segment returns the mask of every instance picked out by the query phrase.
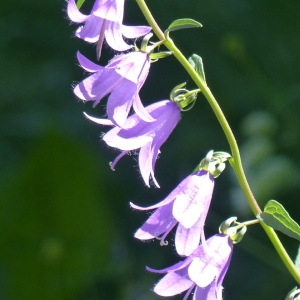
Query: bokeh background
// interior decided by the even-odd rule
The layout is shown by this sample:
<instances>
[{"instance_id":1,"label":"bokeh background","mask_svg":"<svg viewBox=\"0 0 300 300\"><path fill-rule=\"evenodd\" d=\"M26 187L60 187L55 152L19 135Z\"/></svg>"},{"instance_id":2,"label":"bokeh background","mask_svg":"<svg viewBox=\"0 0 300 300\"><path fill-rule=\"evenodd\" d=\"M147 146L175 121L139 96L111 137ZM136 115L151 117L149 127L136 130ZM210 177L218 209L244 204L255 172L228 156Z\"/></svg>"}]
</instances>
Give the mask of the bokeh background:
<instances>
[{"instance_id":1,"label":"bokeh background","mask_svg":"<svg viewBox=\"0 0 300 300\"><path fill-rule=\"evenodd\" d=\"M101 135L108 129L91 123L83 117L82 111L101 118L105 113L105 98L94 110L91 103L82 103L72 93L72 85L87 76L78 66L75 55L78 49L95 62L95 46L84 43L73 36L77 25L71 25L65 14L66 2L62 0L41 1L35 0L20 1L12 0L1 3L0 13L0 75L0 300L148 300L161 299L150 290L161 276L145 272L145 266L164 268L178 261L174 248L174 234L169 235L169 247L160 247L157 241L143 243L133 238L133 232L147 219L147 214L129 209L129 201L145 206L159 202L184 178L189 174L210 149L229 151L228 145L217 121L202 94L191 112L183 113L181 121L161 150L160 158L156 164L156 176L162 188L146 187L139 174L136 155L127 156L118 163L115 173L111 171L108 164L119 153L101 141ZM270 198L282 202L296 221L300 221L299 207L300 89L300 5L298 0L187 0L150 0L149 6L161 27L166 28L174 19L186 17L194 18L204 24L203 28L173 32L172 37L186 56L196 53L203 58L207 81L225 113L241 148L246 173L255 195L262 207ZM235 246L232 263L224 282L224 299L251 300L282 299L296 284L285 268L260 227L252 226L242 242ZM233 215L238 216L240 221L253 218L229 166L216 182L212 204L206 224L206 236L216 234L220 222ZM189 89L195 87L186 73L173 57L168 57L152 65L148 79L140 92L144 105L168 98L169 92L176 85L187 80ZM134 0L126 0L124 23L128 25L143 25L145 21ZM298 242L279 235L293 260L298 250ZM106 46L100 61L103 66L116 54ZM94 1L86 0L81 11L88 13ZM172 299L183 299L179 296Z\"/></svg>"}]
</instances>

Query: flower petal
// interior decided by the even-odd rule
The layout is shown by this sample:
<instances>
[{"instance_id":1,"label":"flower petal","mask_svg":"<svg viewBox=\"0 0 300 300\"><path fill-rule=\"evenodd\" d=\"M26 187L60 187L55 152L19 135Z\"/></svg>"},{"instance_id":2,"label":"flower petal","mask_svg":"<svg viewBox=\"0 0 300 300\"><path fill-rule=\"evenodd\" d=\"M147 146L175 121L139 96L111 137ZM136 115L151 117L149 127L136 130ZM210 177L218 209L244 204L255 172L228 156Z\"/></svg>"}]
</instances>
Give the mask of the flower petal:
<instances>
[{"instance_id":1,"label":"flower petal","mask_svg":"<svg viewBox=\"0 0 300 300\"><path fill-rule=\"evenodd\" d=\"M152 166L152 155L149 160L148 155L151 155L152 148L147 144L152 141L157 129L163 131L161 127L165 125L166 120L165 119L168 115L166 111L170 108L169 103L172 102L168 100L166 101L159 101L162 103L158 103L148 106L147 110L151 115L155 117L159 117L159 121L150 123L142 121L136 114L129 117L121 130L116 130L112 129L112 131L106 134L104 138L108 145L112 147L118 148L122 150L133 150L145 146L145 148L141 149L140 156L141 162L140 167L141 165L144 174L143 178L148 178L151 172ZM163 132L164 137L160 139L158 138L154 140L159 142L158 144L169 136L170 132L165 133Z\"/></svg>"},{"instance_id":2,"label":"flower petal","mask_svg":"<svg viewBox=\"0 0 300 300\"><path fill-rule=\"evenodd\" d=\"M157 152L159 148L160 150L161 145L165 142L178 123L180 119L180 110L176 103L172 102L173 101L169 101L164 103L165 104L160 107L162 108L157 109L151 113L151 116L157 120L156 123L156 129L155 131L156 133L153 139L153 147L157 149ZM150 123L153 124L155 123Z\"/></svg>"},{"instance_id":3,"label":"flower petal","mask_svg":"<svg viewBox=\"0 0 300 300\"><path fill-rule=\"evenodd\" d=\"M170 203L175 199L177 194L183 189L188 181L190 176L189 176L183 180L166 198L162 201L154 205L146 207L141 207L134 204L130 202L131 207L135 209L142 210L149 210L158 208L162 206L164 206Z\"/></svg>"},{"instance_id":4,"label":"flower petal","mask_svg":"<svg viewBox=\"0 0 300 300\"><path fill-rule=\"evenodd\" d=\"M222 300L222 289L220 289L221 293L217 291L215 282L214 280L211 284L204 288L197 286L195 290L193 300Z\"/></svg>"},{"instance_id":5,"label":"flower petal","mask_svg":"<svg viewBox=\"0 0 300 300\"><path fill-rule=\"evenodd\" d=\"M105 125L114 125L110 120L106 119L95 118L88 115L84 112L83 115L84 113L85 117L94 122L98 124Z\"/></svg>"},{"instance_id":6,"label":"flower petal","mask_svg":"<svg viewBox=\"0 0 300 300\"><path fill-rule=\"evenodd\" d=\"M142 177L147 186L149 186L149 180L150 174L153 174L152 161L153 156L153 152L151 148L151 141L141 147L139 154L139 166Z\"/></svg>"},{"instance_id":7,"label":"flower petal","mask_svg":"<svg viewBox=\"0 0 300 300\"><path fill-rule=\"evenodd\" d=\"M160 208L155 211L135 234L134 237L143 240L151 239L157 237L163 233L167 231L177 223L172 214L172 203L169 204L164 206Z\"/></svg>"},{"instance_id":8,"label":"flower petal","mask_svg":"<svg viewBox=\"0 0 300 300\"><path fill-rule=\"evenodd\" d=\"M137 85L139 89L140 89L146 78L149 72L150 66L149 54L144 52L138 51L134 51L127 54L118 56L111 61L107 67L111 67L115 68L116 72Z\"/></svg>"},{"instance_id":9,"label":"flower petal","mask_svg":"<svg viewBox=\"0 0 300 300\"><path fill-rule=\"evenodd\" d=\"M133 108L137 115L143 120L147 122L154 122L155 120L147 111L143 105L142 104L139 96L136 92L136 94L133 101Z\"/></svg>"},{"instance_id":10,"label":"flower petal","mask_svg":"<svg viewBox=\"0 0 300 300\"><path fill-rule=\"evenodd\" d=\"M217 271L218 271L215 265L211 264L205 257L195 257L192 261L189 267L188 272L189 276L197 285L201 287L205 287L207 286L214 280L218 273Z\"/></svg>"},{"instance_id":11,"label":"flower petal","mask_svg":"<svg viewBox=\"0 0 300 300\"><path fill-rule=\"evenodd\" d=\"M199 218L199 219L193 226L188 229L186 228L180 223L178 225L175 238L175 242L176 250L178 254L184 256L188 256L199 246L201 233L203 230L203 225L204 225L201 218Z\"/></svg>"},{"instance_id":12,"label":"flower petal","mask_svg":"<svg viewBox=\"0 0 300 300\"><path fill-rule=\"evenodd\" d=\"M79 98L87 101L91 100L95 101L94 103L94 107L99 103L102 98L113 90L115 86L121 82L123 78L115 72L109 72L107 69L101 72L97 72L90 76L85 79L81 82L74 88L74 92Z\"/></svg>"},{"instance_id":13,"label":"flower petal","mask_svg":"<svg viewBox=\"0 0 300 300\"><path fill-rule=\"evenodd\" d=\"M128 45L124 40L122 35L121 24L116 22L110 21L108 21L106 26L105 33L106 40L109 46L114 49L118 51L125 51L133 47L133 45Z\"/></svg>"},{"instance_id":14,"label":"flower petal","mask_svg":"<svg viewBox=\"0 0 300 300\"><path fill-rule=\"evenodd\" d=\"M198 249L197 257L194 257L192 262L189 268L189 276L197 285L201 287L205 287L213 281L215 278L220 288L221 282L217 280L220 275L222 281L229 265L231 257L232 251L233 246L231 241L227 235L221 234L217 234L207 240L207 244L209 251L207 253L201 245Z\"/></svg>"},{"instance_id":15,"label":"flower petal","mask_svg":"<svg viewBox=\"0 0 300 300\"><path fill-rule=\"evenodd\" d=\"M133 100L135 96L136 88L135 84L127 80L122 80L119 84L112 92L108 99L107 106L107 114L109 119L113 121L116 126L122 127L126 120L132 105Z\"/></svg>"},{"instance_id":16,"label":"flower petal","mask_svg":"<svg viewBox=\"0 0 300 300\"><path fill-rule=\"evenodd\" d=\"M183 260L185 261L181 261L170 267L164 269L156 270L158 269L153 269L147 266L146 265L146 270L147 270L154 273L166 273L171 271L175 271L179 270L187 266L186 261L187 259Z\"/></svg>"},{"instance_id":17,"label":"flower petal","mask_svg":"<svg viewBox=\"0 0 300 300\"><path fill-rule=\"evenodd\" d=\"M96 0L94 5L92 9L92 12L94 15L107 20L114 21L118 21L118 19L121 23L123 18L124 4L124 0L116 0L110 1Z\"/></svg>"},{"instance_id":18,"label":"flower petal","mask_svg":"<svg viewBox=\"0 0 300 300\"><path fill-rule=\"evenodd\" d=\"M89 17L89 15L85 15L81 13L78 9L76 5L75 0L69 0L67 7L67 12L69 17L73 22L78 23L82 23L86 21Z\"/></svg>"},{"instance_id":19,"label":"flower petal","mask_svg":"<svg viewBox=\"0 0 300 300\"><path fill-rule=\"evenodd\" d=\"M188 289L194 284L193 282L189 277L187 273L187 267L185 268L174 272L170 272L165 275L158 283L154 288L154 292L161 296L172 296L180 293Z\"/></svg>"},{"instance_id":20,"label":"flower petal","mask_svg":"<svg viewBox=\"0 0 300 300\"><path fill-rule=\"evenodd\" d=\"M92 62L84 56L78 51L77 54L77 58L79 62L81 67L87 71L90 72L92 72L102 71L106 68Z\"/></svg>"},{"instance_id":21,"label":"flower petal","mask_svg":"<svg viewBox=\"0 0 300 300\"><path fill-rule=\"evenodd\" d=\"M135 38L146 35L147 34L151 31L152 28L147 26L130 26L122 25L121 30L123 34L126 38Z\"/></svg>"},{"instance_id":22,"label":"flower petal","mask_svg":"<svg viewBox=\"0 0 300 300\"><path fill-rule=\"evenodd\" d=\"M225 239L224 244L222 247L222 251L221 249L223 256L223 261L222 266L223 264L223 268L222 271L220 266L220 269L221 271L218 277L217 278L217 287L218 289L222 289L222 283L223 281L230 264L231 258L232 256L233 244L229 236L225 236L224 239Z\"/></svg>"},{"instance_id":23,"label":"flower petal","mask_svg":"<svg viewBox=\"0 0 300 300\"><path fill-rule=\"evenodd\" d=\"M160 187L154 175L154 171L155 165L157 158L160 153L160 149L157 148L157 146L156 144L153 148L152 153L153 153L152 158L152 167L150 173L152 179L155 185L159 188L160 188Z\"/></svg>"},{"instance_id":24,"label":"flower petal","mask_svg":"<svg viewBox=\"0 0 300 300\"><path fill-rule=\"evenodd\" d=\"M212 177L208 172L202 170L199 172L195 173L191 176L190 181L186 189L182 191L182 193L177 196L173 208L173 215L184 227L189 228L195 224L200 217L205 220L209 207L211 200L214 185L214 181Z\"/></svg>"},{"instance_id":25,"label":"flower petal","mask_svg":"<svg viewBox=\"0 0 300 300\"><path fill-rule=\"evenodd\" d=\"M100 18L93 15L91 15L85 22L84 26L80 27L76 32L76 36L86 41L86 42L93 43L97 42L99 38L100 31L102 27L103 19Z\"/></svg>"},{"instance_id":26,"label":"flower petal","mask_svg":"<svg viewBox=\"0 0 300 300\"><path fill-rule=\"evenodd\" d=\"M119 136L119 132L121 131L121 128L117 127L111 130L104 135L103 139L109 146L120 149L121 150L134 150L140 148L151 141L151 138L148 136L139 136L128 139L124 139Z\"/></svg>"}]
</instances>

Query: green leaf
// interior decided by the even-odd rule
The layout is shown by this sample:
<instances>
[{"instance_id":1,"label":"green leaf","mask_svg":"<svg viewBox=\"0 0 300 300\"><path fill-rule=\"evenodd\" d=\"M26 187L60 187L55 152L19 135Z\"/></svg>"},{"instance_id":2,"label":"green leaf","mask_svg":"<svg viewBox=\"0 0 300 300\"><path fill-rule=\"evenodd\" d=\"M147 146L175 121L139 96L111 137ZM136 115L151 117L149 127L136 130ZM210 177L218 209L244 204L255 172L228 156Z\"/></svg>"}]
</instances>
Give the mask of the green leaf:
<instances>
[{"instance_id":1,"label":"green leaf","mask_svg":"<svg viewBox=\"0 0 300 300\"><path fill-rule=\"evenodd\" d=\"M175 31L176 30L190 28L203 27L202 24L192 19L186 18L184 19L180 19L176 20L170 24L167 30L167 32Z\"/></svg>"},{"instance_id":2,"label":"green leaf","mask_svg":"<svg viewBox=\"0 0 300 300\"><path fill-rule=\"evenodd\" d=\"M278 230L287 235L298 240L300 240L300 226L290 217L288 213L281 204L274 200L270 200L266 205L263 212L257 216L257 217L267 225L275 229L276 230Z\"/></svg>"},{"instance_id":3,"label":"green leaf","mask_svg":"<svg viewBox=\"0 0 300 300\"><path fill-rule=\"evenodd\" d=\"M201 78L205 81L206 81L205 76L204 69L203 65L202 58L196 54L193 54L188 60L189 62Z\"/></svg>"},{"instance_id":4,"label":"green leaf","mask_svg":"<svg viewBox=\"0 0 300 300\"><path fill-rule=\"evenodd\" d=\"M80 8L84 2L86 0L78 0L76 4L77 8L80 9Z\"/></svg>"}]
</instances>

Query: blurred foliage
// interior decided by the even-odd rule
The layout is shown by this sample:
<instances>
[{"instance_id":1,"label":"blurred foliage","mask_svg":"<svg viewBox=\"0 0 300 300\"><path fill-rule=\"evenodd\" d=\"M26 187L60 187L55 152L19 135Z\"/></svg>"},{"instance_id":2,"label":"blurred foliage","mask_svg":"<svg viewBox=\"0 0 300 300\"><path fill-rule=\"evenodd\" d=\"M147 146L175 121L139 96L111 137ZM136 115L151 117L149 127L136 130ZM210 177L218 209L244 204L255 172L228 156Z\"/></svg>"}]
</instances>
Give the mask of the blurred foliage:
<instances>
[{"instance_id":1,"label":"blurred foliage","mask_svg":"<svg viewBox=\"0 0 300 300\"><path fill-rule=\"evenodd\" d=\"M106 204L109 200L105 194L105 182L100 174L97 179L93 176L97 172L93 161L82 145L70 141L66 138L51 134L46 134L40 144L35 146L19 173L5 188L1 194L1 233L0 237L2 242L1 256L6 258L3 263L8 287L7 296L12 299L74 299L78 293L88 282L90 277L100 268L109 274L109 265L108 254L111 246L116 240L116 229L112 221L113 217ZM96 194L97 184L101 187ZM32 282L37 289L32 289Z\"/></svg>"},{"instance_id":2,"label":"blurred foliage","mask_svg":"<svg viewBox=\"0 0 300 300\"><path fill-rule=\"evenodd\" d=\"M227 142L209 106L201 94L193 110L183 114L182 120L166 143L156 165L156 175L162 189L146 188L138 172L136 156L129 156L122 159L113 173L107 164L119 153L100 142L99 135L107 129L91 123L82 117L82 110L99 117L105 114L105 100L93 110L90 103L82 104L72 93L72 84L87 75L77 66L75 54L78 49L91 59L95 60L95 47L72 37L77 26L71 25L65 14L66 2L61 0L44 1L32 0L22 1L12 0L2 3L0 13L0 26L2 30L0 49L1 80L0 85L0 161L1 165L0 188L1 209L0 214L0 299L8 300L31 299L126 300L161 299L150 290L160 276L145 272L145 264L155 268L164 268L178 261L170 238L170 247L161 248L157 242L142 243L133 239L133 233L148 216L129 209L129 200L144 206L161 201L183 178L189 174L210 149L229 151ZM271 198L280 201L295 220L300 221L296 213L299 209L299 174L300 124L300 78L299 1L244 0L240 1L224 0L152 0L147 4L163 30L176 19L186 17L195 19L205 26L200 29L183 30L172 33L172 38L187 57L195 53L202 57L207 81L229 121L240 145L247 175L254 192L262 206ZM295 284L260 228L257 226L249 229L243 241L235 247L231 266L225 279L224 299L283 299ZM218 178L211 207L206 224L206 236L214 234L222 221L232 215L237 215L240 221L253 217L237 187L236 179L232 175L229 168ZM144 105L168 98L171 89L178 84L188 80L188 88L194 88L194 84L172 56L152 64L148 79L140 92ZM124 23L128 25L146 24L134 0L126 0ZM296 257L298 243L280 235L292 258ZM116 53L105 46L99 63L104 65ZM87 0L81 8L87 14L94 0Z\"/></svg>"}]
</instances>

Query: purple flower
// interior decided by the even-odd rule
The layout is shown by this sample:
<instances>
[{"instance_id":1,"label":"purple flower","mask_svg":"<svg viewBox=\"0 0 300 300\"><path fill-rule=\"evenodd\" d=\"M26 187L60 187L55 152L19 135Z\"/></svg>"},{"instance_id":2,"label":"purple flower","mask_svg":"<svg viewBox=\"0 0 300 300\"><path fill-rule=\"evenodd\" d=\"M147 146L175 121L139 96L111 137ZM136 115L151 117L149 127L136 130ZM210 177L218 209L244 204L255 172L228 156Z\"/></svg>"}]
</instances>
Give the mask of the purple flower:
<instances>
[{"instance_id":1,"label":"purple flower","mask_svg":"<svg viewBox=\"0 0 300 300\"><path fill-rule=\"evenodd\" d=\"M143 120L136 114L129 117L122 128L116 127L112 129L104 135L103 140L110 146L124 151L111 164L112 170L119 159L132 150L140 149L139 156L139 166L141 174L147 186L149 186L149 177L151 176L155 184L159 187L159 186L154 176L154 168L156 160L160 151L160 146L164 143L180 120L180 109L177 104L169 100L164 100L146 107L146 111L156 120L153 122L146 122ZM109 120L93 118L85 115L91 120L99 124L106 125L114 125Z\"/></svg>"},{"instance_id":2,"label":"purple flower","mask_svg":"<svg viewBox=\"0 0 300 300\"><path fill-rule=\"evenodd\" d=\"M214 186L214 178L206 170L200 170L192 174L186 178L162 201L155 205L144 208L130 203L133 208L140 210L146 210L157 209L135 234L135 237L142 240L157 238L161 240L161 245L168 244L164 240L169 232L178 224L175 239L176 252L180 255L188 256L199 246L200 238L204 241L204 233L203 228L211 200Z\"/></svg>"},{"instance_id":3,"label":"purple flower","mask_svg":"<svg viewBox=\"0 0 300 300\"><path fill-rule=\"evenodd\" d=\"M68 15L71 20L76 23L85 23L84 26L79 27L76 32L76 36L88 42L93 43L98 42L99 52L101 52L102 44L105 36L105 38L110 47L118 51L124 51L133 47L124 42L123 35L127 38L136 38L145 35L151 31L151 27L143 26L126 26L122 24L124 8L124 0L96 0L90 14L86 15L82 14L78 9L74 0L69 0L67 10Z\"/></svg>"},{"instance_id":4,"label":"purple flower","mask_svg":"<svg viewBox=\"0 0 300 300\"><path fill-rule=\"evenodd\" d=\"M107 104L107 114L109 119L116 125L122 127L124 124L132 106L139 117L146 122L152 122L155 120L147 111L143 106L139 97L138 93L145 81L149 71L150 65L148 53L137 51L139 52L132 52L124 55L120 55L113 58L105 68L90 61L79 52L77 52L77 57L80 64L86 71L95 73L81 82L74 88L74 92L80 99L88 101L94 101L94 108L104 96L110 93Z\"/></svg>"},{"instance_id":5,"label":"purple flower","mask_svg":"<svg viewBox=\"0 0 300 300\"><path fill-rule=\"evenodd\" d=\"M188 290L184 298L186 300L194 288L195 288L193 300L222 300L222 283L230 263L233 248L233 244L229 236L224 234L217 234L207 240L207 246L200 245L188 258L168 268L161 270L155 270L147 267L147 271L158 273L167 273L158 283L154 288L154 292L162 296L173 296L182 292Z\"/></svg>"}]
</instances>

